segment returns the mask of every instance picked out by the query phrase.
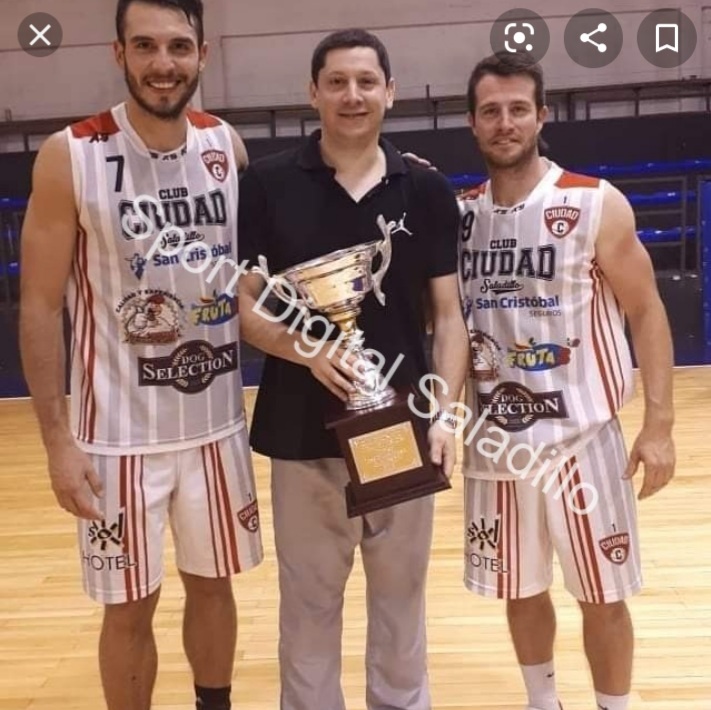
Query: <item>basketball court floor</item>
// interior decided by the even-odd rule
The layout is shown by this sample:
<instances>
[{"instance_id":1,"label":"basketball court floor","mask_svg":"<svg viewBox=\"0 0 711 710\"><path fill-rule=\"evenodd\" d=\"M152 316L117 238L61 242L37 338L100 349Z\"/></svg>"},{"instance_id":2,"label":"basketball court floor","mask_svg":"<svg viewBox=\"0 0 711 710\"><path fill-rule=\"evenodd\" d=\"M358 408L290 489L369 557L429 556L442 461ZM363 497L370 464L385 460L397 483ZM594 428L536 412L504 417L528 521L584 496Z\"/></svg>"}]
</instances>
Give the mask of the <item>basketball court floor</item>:
<instances>
[{"instance_id":1,"label":"basketball court floor","mask_svg":"<svg viewBox=\"0 0 711 710\"><path fill-rule=\"evenodd\" d=\"M56 505L46 474L44 454L28 400L0 400L0 683L0 710L98 710L103 707L97 664L97 647L101 609L82 595L73 519ZM711 710L711 386L711 367L675 370L677 476L665 491L639 505L645 590L630 602L637 633L635 671L631 710ZM435 533L428 589L429 657L434 710L523 710L525 694L507 632L502 602L477 598L462 587L462 478L455 473L453 490L438 494ZM277 574L271 530L268 460L255 457L266 558L262 565L235 582L240 624L233 695L234 710L276 710L278 706L277 629ZM193 709L191 675L181 647L182 588L172 560L172 546L168 538L165 582L155 621L160 668L153 706L156 710L189 710ZM582 648L579 613L562 587L558 573L553 593L558 608L557 677L565 710L594 710L594 698ZM345 611L343 682L349 710L365 710L363 655L365 632L364 576L357 563L349 585ZM621 416L629 446L642 420L641 391ZM248 405L250 413L255 392L249 392Z\"/></svg>"}]
</instances>

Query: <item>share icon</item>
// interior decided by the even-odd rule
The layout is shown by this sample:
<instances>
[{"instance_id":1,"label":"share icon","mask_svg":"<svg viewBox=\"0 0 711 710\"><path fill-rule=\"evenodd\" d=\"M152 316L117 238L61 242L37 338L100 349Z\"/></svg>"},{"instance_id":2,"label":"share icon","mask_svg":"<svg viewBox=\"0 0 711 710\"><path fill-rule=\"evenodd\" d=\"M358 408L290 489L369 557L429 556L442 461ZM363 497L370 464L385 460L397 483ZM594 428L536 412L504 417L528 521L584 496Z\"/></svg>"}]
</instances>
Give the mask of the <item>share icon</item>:
<instances>
[{"instance_id":1,"label":"share icon","mask_svg":"<svg viewBox=\"0 0 711 710\"><path fill-rule=\"evenodd\" d=\"M597 47L598 51L601 53L605 53L607 50L607 45L603 43L594 41L592 38L595 34L605 32L607 29L607 25L602 22L598 24L596 29L591 32L587 33L582 33L580 36L580 40L584 43L589 43Z\"/></svg>"}]
</instances>

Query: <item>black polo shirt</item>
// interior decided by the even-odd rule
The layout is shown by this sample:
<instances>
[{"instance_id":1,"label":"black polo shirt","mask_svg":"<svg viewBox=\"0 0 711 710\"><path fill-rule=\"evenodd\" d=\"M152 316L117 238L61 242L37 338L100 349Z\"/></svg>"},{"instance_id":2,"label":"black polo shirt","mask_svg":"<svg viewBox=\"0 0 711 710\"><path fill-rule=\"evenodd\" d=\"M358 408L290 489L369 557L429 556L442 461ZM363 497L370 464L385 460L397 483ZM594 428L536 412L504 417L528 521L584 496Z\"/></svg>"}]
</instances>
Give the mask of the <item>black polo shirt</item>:
<instances>
[{"instance_id":1,"label":"black polo shirt","mask_svg":"<svg viewBox=\"0 0 711 710\"><path fill-rule=\"evenodd\" d=\"M365 335L365 346L377 350L387 360L383 373L387 373L401 353L404 357L389 383L397 389L415 385L429 370L425 352L425 330L423 301L430 278L456 273L459 214L454 194L446 178L437 172L407 163L390 142L380 139L387 160L386 177L357 203L335 179L335 171L322 161L319 130L297 148L256 161L246 171L240 183L239 224L239 259L255 264L258 256L265 255L272 274L341 248L345 248L383 238L375 220L381 214L392 224L392 262L382 284L387 303L382 307L371 291L364 299L357 323ZM325 415L339 401L315 379L308 368L268 355L257 397L250 441L255 451L277 459L303 460L341 456L334 433L324 428ZM314 332L310 338L320 338L322 333ZM279 305L279 314L288 307Z\"/></svg>"}]
</instances>

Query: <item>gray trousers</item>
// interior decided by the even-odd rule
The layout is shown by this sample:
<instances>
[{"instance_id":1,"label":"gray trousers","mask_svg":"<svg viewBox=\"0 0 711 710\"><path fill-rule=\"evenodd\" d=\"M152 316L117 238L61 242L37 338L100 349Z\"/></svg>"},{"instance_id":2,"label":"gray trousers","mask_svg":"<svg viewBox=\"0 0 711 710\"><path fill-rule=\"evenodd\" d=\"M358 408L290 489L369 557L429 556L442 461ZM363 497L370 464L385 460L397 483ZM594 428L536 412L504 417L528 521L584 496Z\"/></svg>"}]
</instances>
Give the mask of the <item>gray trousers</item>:
<instances>
[{"instance_id":1,"label":"gray trousers","mask_svg":"<svg viewBox=\"0 0 711 710\"><path fill-rule=\"evenodd\" d=\"M355 547L360 545L367 586L366 702L368 710L431 710L426 661L425 585L432 534L433 496L427 497L351 519L346 516L344 489L349 477L343 459L322 459L309 461L272 460L272 501L280 592L280 631L279 650L281 689L280 710L346 710L341 683L342 613L345 587L354 562Z\"/></svg>"}]
</instances>

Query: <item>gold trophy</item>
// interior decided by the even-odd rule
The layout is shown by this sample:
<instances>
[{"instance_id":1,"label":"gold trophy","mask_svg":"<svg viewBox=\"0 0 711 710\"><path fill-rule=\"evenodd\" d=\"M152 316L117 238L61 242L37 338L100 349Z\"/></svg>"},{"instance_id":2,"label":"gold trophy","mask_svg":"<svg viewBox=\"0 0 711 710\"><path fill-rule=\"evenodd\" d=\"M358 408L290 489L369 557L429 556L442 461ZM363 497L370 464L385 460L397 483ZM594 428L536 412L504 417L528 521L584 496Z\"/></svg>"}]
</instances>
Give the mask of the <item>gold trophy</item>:
<instances>
[{"instance_id":1,"label":"gold trophy","mask_svg":"<svg viewBox=\"0 0 711 710\"><path fill-rule=\"evenodd\" d=\"M441 468L431 463L427 438L428 422L416 414L407 403L409 392L398 392L384 383L379 368L368 356L363 332L358 328L356 320L361 311L360 304L371 289L381 305L386 305L382 282L390 264L392 248L390 229L381 214L376 220L384 239L336 251L291 267L277 274L270 274L266 260L262 255L258 259L259 266L251 269L268 281L276 296L289 305L321 312L342 331L342 348L356 356L354 369L359 376L353 383L356 392L350 394L343 410L326 421L326 428L335 429L351 480L346 489L347 514L352 517L449 488L451 484ZM382 258L379 268L374 273L372 264L378 255Z\"/></svg>"}]
</instances>

